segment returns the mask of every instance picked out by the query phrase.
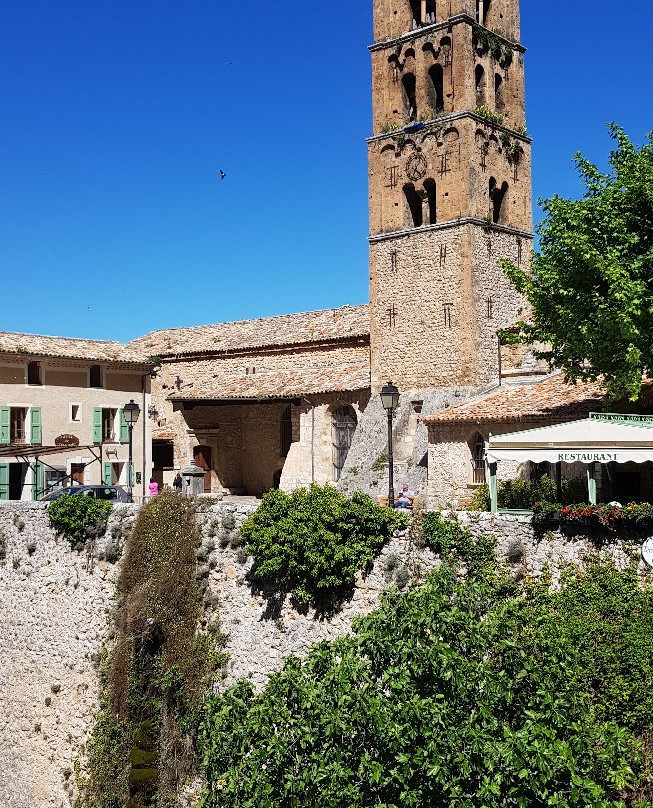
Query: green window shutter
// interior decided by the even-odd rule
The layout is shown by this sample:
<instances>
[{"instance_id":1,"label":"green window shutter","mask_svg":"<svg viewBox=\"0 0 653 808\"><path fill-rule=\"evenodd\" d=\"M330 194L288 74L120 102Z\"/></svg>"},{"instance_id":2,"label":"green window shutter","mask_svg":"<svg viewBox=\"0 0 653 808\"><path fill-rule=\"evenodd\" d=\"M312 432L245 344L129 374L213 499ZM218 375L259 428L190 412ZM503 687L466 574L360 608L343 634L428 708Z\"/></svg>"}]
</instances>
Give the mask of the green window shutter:
<instances>
[{"instance_id":1,"label":"green window shutter","mask_svg":"<svg viewBox=\"0 0 653 808\"><path fill-rule=\"evenodd\" d=\"M37 461L34 466L34 483L32 496L33 500L38 500L44 495L44 466L41 462Z\"/></svg>"},{"instance_id":2,"label":"green window shutter","mask_svg":"<svg viewBox=\"0 0 653 808\"><path fill-rule=\"evenodd\" d=\"M93 428L93 443L102 443L102 408L93 408L93 418L92 422Z\"/></svg>"},{"instance_id":3,"label":"green window shutter","mask_svg":"<svg viewBox=\"0 0 653 808\"><path fill-rule=\"evenodd\" d=\"M127 444L129 441L129 431L127 423L124 414L124 410L120 408L119 412L120 426L120 437L119 439L121 444Z\"/></svg>"},{"instance_id":4,"label":"green window shutter","mask_svg":"<svg viewBox=\"0 0 653 808\"><path fill-rule=\"evenodd\" d=\"M41 408L34 407L30 409L30 443L33 445L42 445L42 425Z\"/></svg>"},{"instance_id":5,"label":"green window shutter","mask_svg":"<svg viewBox=\"0 0 653 808\"><path fill-rule=\"evenodd\" d=\"M10 444L10 407L0 407L0 444Z\"/></svg>"},{"instance_id":6,"label":"green window shutter","mask_svg":"<svg viewBox=\"0 0 653 808\"><path fill-rule=\"evenodd\" d=\"M113 465L109 462L105 462L103 465L103 485L113 485Z\"/></svg>"},{"instance_id":7,"label":"green window shutter","mask_svg":"<svg viewBox=\"0 0 653 808\"><path fill-rule=\"evenodd\" d=\"M5 463L0 465L0 500L9 500L9 464Z\"/></svg>"}]
</instances>

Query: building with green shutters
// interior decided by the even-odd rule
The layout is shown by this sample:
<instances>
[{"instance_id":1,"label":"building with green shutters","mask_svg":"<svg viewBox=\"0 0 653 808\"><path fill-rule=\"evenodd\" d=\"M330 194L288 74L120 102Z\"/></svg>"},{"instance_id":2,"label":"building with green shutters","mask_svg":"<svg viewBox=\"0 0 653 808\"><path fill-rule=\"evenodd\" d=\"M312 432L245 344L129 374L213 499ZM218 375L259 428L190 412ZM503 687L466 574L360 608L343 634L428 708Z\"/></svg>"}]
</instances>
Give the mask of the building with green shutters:
<instances>
[{"instance_id":1,"label":"building with green shutters","mask_svg":"<svg viewBox=\"0 0 653 808\"><path fill-rule=\"evenodd\" d=\"M141 415L132 432L133 478L136 496L144 495L151 475L151 422L147 415L150 405L150 363L136 350L111 341L96 341L0 332L0 500L38 500L56 487L73 483L88 484L127 485L129 470L129 432L123 411L124 406L132 400L140 406Z\"/></svg>"}]
</instances>

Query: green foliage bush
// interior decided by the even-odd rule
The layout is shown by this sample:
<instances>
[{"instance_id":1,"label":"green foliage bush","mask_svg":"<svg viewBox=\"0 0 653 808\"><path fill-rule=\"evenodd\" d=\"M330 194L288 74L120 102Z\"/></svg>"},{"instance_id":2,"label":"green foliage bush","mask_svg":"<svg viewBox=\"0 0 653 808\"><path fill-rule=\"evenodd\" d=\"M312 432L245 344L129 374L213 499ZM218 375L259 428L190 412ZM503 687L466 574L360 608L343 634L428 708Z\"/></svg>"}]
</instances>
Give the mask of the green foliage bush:
<instances>
[{"instance_id":1,"label":"green foliage bush","mask_svg":"<svg viewBox=\"0 0 653 808\"><path fill-rule=\"evenodd\" d=\"M51 526L68 540L75 551L83 549L88 540L100 535L106 527L113 505L108 501L98 500L90 496L82 494L64 495L49 504L47 510Z\"/></svg>"},{"instance_id":2,"label":"green foliage bush","mask_svg":"<svg viewBox=\"0 0 653 808\"><path fill-rule=\"evenodd\" d=\"M559 503L556 483L549 475L545 475L538 480L530 481L521 480L499 481L497 492L499 509L531 510L536 503ZM582 501L588 497L587 484L583 478L562 479L562 504L564 505ZM485 484L477 488L468 509L480 511L490 511L490 499L489 486Z\"/></svg>"},{"instance_id":3,"label":"green foliage bush","mask_svg":"<svg viewBox=\"0 0 653 808\"><path fill-rule=\"evenodd\" d=\"M290 658L259 695L246 681L208 702L199 735L206 780L200 808L277 808L315 806L322 808L421 808L426 805L454 808L617 808L629 805L651 806L653 729L653 589L639 589L635 569L619 572L611 566L593 566L567 574L556 592L543 582L520 591L484 549L477 550L485 563L468 566L463 576L454 546L462 543L468 556L474 542L457 530L434 525L433 531L449 556L421 589L387 594L378 612L355 623L354 635L316 646L304 660Z\"/></svg>"},{"instance_id":4,"label":"green foliage bush","mask_svg":"<svg viewBox=\"0 0 653 808\"><path fill-rule=\"evenodd\" d=\"M397 529L407 524L406 516L379 506L367 495L356 493L349 499L332 486L313 486L309 489L298 489L290 495L276 489L265 495L259 508L243 525L241 532L255 561L251 577L261 583L272 582L291 594L299 605L333 603L353 583L357 572L368 567L378 555L385 543Z\"/></svg>"}]
</instances>

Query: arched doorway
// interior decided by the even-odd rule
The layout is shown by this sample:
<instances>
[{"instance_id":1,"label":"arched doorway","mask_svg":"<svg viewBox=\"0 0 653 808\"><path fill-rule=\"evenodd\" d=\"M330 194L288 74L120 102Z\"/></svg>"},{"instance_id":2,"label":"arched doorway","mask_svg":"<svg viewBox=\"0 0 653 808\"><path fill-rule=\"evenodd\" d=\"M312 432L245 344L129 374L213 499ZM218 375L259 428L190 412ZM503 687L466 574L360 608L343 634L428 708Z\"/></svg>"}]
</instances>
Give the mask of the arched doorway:
<instances>
[{"instance_id":1,"label":"arched doorway","mask_svg":"<svg viewBox=\"0 0 653 808\"><path fill-rule=\"evenodd\" d=\"M353 438L357 425L357 416L352 406L348 405L344 405L337 408L332 411L332 445L333 477L335 481L339 480L350 448L352 444Z\"/></svg>"}]
</instances>

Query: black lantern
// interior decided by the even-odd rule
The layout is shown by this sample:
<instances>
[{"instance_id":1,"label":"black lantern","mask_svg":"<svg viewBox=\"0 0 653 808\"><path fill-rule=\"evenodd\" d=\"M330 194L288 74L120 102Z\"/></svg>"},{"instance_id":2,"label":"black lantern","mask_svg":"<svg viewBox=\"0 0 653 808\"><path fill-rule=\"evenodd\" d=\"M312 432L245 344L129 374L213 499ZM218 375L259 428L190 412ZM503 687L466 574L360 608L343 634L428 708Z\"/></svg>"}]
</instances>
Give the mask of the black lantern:
<instances>
[{"instance_id":1,"label":"black lantern","mask_svg":"<svg viewBox=\"0 0 653 808\"><path fill-rule=\"evenodd\" d=\"M127 476L129 499L133 503L133 428L140 416L140 408L132 399L130 402L123 407L123 415L128 428L128 433L129 439L128 444L129 450Z\"/></svg>"},{"instance_id":2,"label":"black lantern","mask_svg":"<svg viewBox=\"0 0 653 808\"><path fill-rule=\"evenodd\" d=\"M394 490L393 438L392 433L392 423L393 411L399 406L400 396L398 388L389 381L382 389L380 394L383 407L387 411L388 419L388 454L389 476L388 506L393 508L395 499Z\"/></svg>"}]
</instances>

